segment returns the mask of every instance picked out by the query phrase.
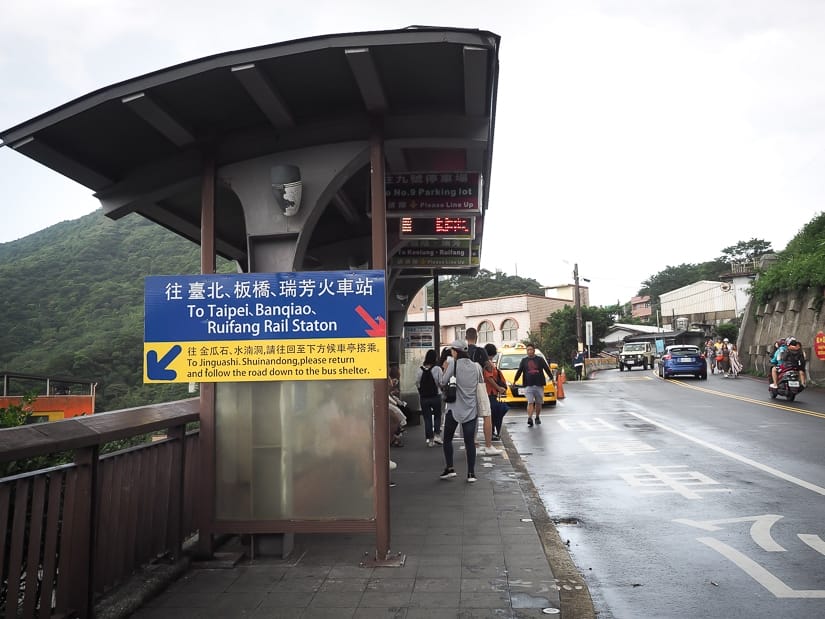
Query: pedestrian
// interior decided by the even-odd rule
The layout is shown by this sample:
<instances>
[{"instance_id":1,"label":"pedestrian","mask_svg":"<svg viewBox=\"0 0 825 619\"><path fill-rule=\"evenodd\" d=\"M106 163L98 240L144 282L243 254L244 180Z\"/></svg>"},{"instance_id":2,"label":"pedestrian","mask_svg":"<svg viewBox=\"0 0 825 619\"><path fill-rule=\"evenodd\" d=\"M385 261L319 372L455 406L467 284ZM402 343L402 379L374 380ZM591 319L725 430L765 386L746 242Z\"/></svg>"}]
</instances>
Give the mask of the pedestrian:
<instances>
[{"instance_id":1,"label":"pedestrian","mask_svg":"<svg viewBox=\"0 0 825 619\"><path fill-rule=\"evenodd\" d=\"M411 412L406 402L401 399L400 380L400 370L397 364L390 364L388 374L388 389L389 409L391 420L391 431L390 446L403 447L402 437L409 419Z\"/></svg>"},{"instance_id":2,"label":"pedestrian","mask_svg":"<svg viewBox=\"0 0 825 619\"><path fill-rule=\"evenodd\" d=\"M448 369L443 381L448 382L454 376L456 380L457 390L456 401L446 403L446 413L444 419L444 435L443 448L445 460L445 469L439 477L444 480L456 477L453 458L453 439L458 426L462 428L467 464L467 483L473 483L477 480L474 469L476 460L475 433L479 409L478 402L478 386L483 380L481 368L467 357L467 343L463 340L456 340L450 345L451 353L455 361Z\"/></svg>"},{"instance_id":3,"label":"pedestrian","mask_svg":"<svg viewBox=\"0 0 825 619\"><path fill-rule=\"evenodd\" d=\"M476 329L471 327L467 329L465 334L468 347L468 356L472 361L476 362L483 371L489 362L489 356L484 348L477 346L478 333ZM481 417L484 440L485 445L479 448L478 453L482 455L501 455L502 451L492 445L492 436L493 432L491 415L484 415L482 412Z\"/></svg>"},{"instance_id":4,"label":"pedestrian","mask_svg":"<svg viewBox=\"0 0 825 619\"><path fill-rule=\"evenodd\" d=\"M489 358L485 349L477 345L478 337L478 331L474 328L471 327L466 330L465 335L467 346L467 353L469 358L483 367Z\"/></svg>"},{"instance_id":5,"label":"pedestrian","mask_svg":"<svg viewBox=\"0 0 825 619\"><path fill-rule=\"evenodd\" d=\"M715 357L715 350L712 338L708 338L705 343L705 354L707 361L709 365L709 369L711 374L715 373L716 366Z\"/></svg>"},{"instance_id":6,"label":"pedestrian","mask_svg":"<svg viewBox=\"0 0 825 619\"><path fill-rule=\"evenodd\" d=\"M723 370L722 364L723 358L722 349L723 343L721 337L717 336L715 341L713 345L714 351L715 369L715 373L721 373Z\"/></svg>"},{"instance_id":7,"label":"pedestrian","mask_svg":"<svg viewBox=\"0 0 825 619\"><path fill-rule=\"evenodd\" d=\"M584 352L579 350L578 354L574 353L574 361L573 363L576 375L578 381L582 380L583 373L584 367Z\"/></svg>"},{"instance_id":8,"label":"pedestrian","mask_svg":"<svg viewBox=\"0 0 825 619\"><path fill-rule=\"evenodd\" d=\"M513 385L517 384L520 377L524 375L524 391L527 402L528 421L528 427L533 427L534 423L533 419L534 413L537 426L541 424L540 415L544 397L545 373L552 382L553 378L551 371L545 359L535 354L535 346L531 343L526 345L527 356L522 359L513 379Z\"/></svg>"},{"instance_id":9,"label":"pedestrian","mask_svg":"<svg viewBox=\"0 0 825 619\"><path fill-rule=\"evenodd\" d=\"M451 354L451 350L449 346L445 346L442 350L441 354L439 358L439 364L442 369L442 376L446 372L448 368L454 361Z\"/></svg>"},{"instance_id":10,"label":"pedestrian","mask_svg":"<svg viewBox=\"0 0 825 619\"><path fill-rule=\"evenodd\" d=\"M738 378L739 373L743 370L743 365L740 359L738 354L738 350L735 343L731 343L729 357L730 369L730 373L734 378Z\"/></svg>"},{"instance_id":11,"label":"pedestrian","mask_svg":"<svg viewBox=\"0 0 825 619\"><path fill-rule=\"evenodd\" d=\"M432 448L435 444L435 437L438 436L440 445L442 409L442 392L440 387L442 380L442 371L438 363L437 355L435 349L429 349L425 354L422 364L417 371L415 383L419 394L421 412L424 423L426 445Z\"/></svg>"},{"instance_id":12,"label":"pedestrian","mask_svg":"<svg viewBox=\"0 0 825 619\"><path fill-rule=\"evenodd\" d=\"M720 346L719 353L720 357L716 359L721 359L718 364L721 371L726 378L729 377L730 369L730 342L728 338L723 338L721 348Z\"/></svg>"},{"instance_id":13,"label":"pedestrian","mask_svg":"<svg viewBox=\"0 0 825 619\"><path fill-rule=\"evenodd\" d=\"M500 396L505 394L507 387L505 378L497 366L495 359L497 352L495 345L491 343L487 343L484 348L489 358L488 364L483 371L483 375L485 380L488 396L490 400L492 423L492 441L501 441L501 429L504 417L510 408L506 403L499 400Z\"/></svg>"}]
</instances>

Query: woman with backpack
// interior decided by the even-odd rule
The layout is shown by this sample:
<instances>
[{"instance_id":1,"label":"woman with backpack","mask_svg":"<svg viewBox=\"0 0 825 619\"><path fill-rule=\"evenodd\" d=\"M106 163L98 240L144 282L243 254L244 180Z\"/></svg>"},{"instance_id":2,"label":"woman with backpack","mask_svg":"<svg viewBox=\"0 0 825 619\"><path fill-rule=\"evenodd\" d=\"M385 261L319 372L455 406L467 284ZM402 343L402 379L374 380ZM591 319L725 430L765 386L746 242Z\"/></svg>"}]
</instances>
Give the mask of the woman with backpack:
<instances>
[{"instance_id":1,"label":"woman with backpack","mask_svg":"<svg viewBox=\"0 0 825 619\"><path fill-rule=\"evenodd\" d=\"M426 353L422 364L417 371L415 382L419 394L421 411L424 423L426 443L428 447L432 447L436 444L443 444L441 433L442 397L441 393L442 369L438 363L437 352L433 349L429 349Z\"/></svg>"}]
</instances>

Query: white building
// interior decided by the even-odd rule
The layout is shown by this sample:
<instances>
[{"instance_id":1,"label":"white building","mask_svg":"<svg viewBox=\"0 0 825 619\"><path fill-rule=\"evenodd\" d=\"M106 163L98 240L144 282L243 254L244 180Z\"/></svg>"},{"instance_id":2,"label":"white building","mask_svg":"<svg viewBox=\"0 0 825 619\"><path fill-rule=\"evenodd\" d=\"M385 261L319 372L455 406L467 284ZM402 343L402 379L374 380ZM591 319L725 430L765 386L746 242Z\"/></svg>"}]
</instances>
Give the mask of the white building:
<instances>
[{"instance_id":1,"label":"white building","mask_svg":"<svg viewBox=\"0 0 825 619\"><path fill-rule=\"evenodd\" d=\"M695 325L717 325L722 322L731 320L736 317L737 301L731 283L727 282L703 280L660 295L661 319L664 329L669 330L686 329Z\"/></svg>"},{"instance_id":2,"label":"white building","mask_svg":"<svg viewBox=\"0 0 825 619\"><path fill-rule=\"evenodd\" d=\"M538 333L542 324L547 322L547 318L556 311L566 306L575 305L572 299L523 294L503 297L465 301L459 306L441 308L439 316L440 329L439 336L442 347L457 339L463 339L467 328L474 327L479 332L479 344L491 342L498 347L526 340L532 334ZM433 309L429 308L425 311L421 305L411 304L407 314L406 323L434 320Z\"/></svg>"},{"instance_id":3,"label":"white building","mask_svg":"<svg viewBox=\"0 0 825 619\"><path fill-rule=\"evenodd\" d=\"M605 347L608 351L621 349L624 339L629 336L633 336L643 334L650 334L664 331L663 329L655 326L649 325L614 323L608 330L603 340Z\"/></svg>"}]
</instances>

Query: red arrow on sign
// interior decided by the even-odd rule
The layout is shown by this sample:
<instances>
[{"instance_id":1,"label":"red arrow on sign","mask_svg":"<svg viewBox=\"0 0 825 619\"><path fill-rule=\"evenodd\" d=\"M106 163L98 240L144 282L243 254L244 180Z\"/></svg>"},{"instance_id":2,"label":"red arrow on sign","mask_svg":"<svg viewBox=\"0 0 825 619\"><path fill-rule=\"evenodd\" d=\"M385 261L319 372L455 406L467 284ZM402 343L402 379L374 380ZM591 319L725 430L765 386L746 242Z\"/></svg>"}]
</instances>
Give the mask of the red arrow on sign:
<instances>
[{"instance_id":1,"label":"red arrow on sign","mask_svg":"<svg viewBox=\"0 0 825 619\"><path fill-rule=\"evenodd\" d=\"M367 335L375 337L384 337L386 334L386 324L384 318L380 316L376 320L360 305L355 308L356 311L369 326L370 328L366 330Z\"/></svg>"}]
</instances>

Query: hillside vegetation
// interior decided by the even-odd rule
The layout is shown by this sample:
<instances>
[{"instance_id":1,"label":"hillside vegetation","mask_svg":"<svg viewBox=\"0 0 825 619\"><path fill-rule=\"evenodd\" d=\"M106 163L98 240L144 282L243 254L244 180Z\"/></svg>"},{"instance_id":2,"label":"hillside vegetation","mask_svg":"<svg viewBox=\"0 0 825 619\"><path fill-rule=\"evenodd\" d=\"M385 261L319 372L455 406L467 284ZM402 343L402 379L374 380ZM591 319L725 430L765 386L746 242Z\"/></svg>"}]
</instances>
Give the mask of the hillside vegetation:
<instances>
[{"instance_id":1,"label":"hillside vegetation","mask_svg":"<svg viewBox=\"0 0 825 619\"><path fill-rule=\"evenodd\" d=\"M766 303L776 295L796 290L821 289L825 286L825 212L822 212L805 225L795 237L790 241L785 249L777 254L777 261L753 284L752 293L757 305ZM821 311L823 298L821 294L817 296L817 311Z\"/></svg>"},{"instance_id":2,"label":"hillside vegetation","mask_svg":"<svg viewBox=\"0 0 825 619\"><path fill-rule=\"evenodd\" d=\"M144 277L150 275L200 273L200 251L198 246L137 215L114 222L98 211L78 219L58 224L14 242L0 244L0 367L6 371L83 378L98 382L97 410L111 410L187 397L187 385L146 385L142 383ZM231 270L229 263L222 261L219 270Z\"/></svg>"}]
</instances>

